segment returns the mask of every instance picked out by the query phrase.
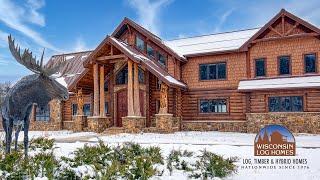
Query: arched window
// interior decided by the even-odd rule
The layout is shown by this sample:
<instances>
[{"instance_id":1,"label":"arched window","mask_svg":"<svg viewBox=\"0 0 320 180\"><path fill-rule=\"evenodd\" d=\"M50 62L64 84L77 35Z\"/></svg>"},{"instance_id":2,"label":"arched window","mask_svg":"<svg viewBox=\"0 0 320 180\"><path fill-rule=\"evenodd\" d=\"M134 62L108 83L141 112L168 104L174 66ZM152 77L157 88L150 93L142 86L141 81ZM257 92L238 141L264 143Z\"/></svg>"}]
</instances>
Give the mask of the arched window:
<instances>
[{"instance_id":1,"label":"arched window","mask_svg":"<svg viewBox=\"0 0 320 180\"><path fill-rule=\"evenodd\" d=\"M40 107L36 106L36 121L49 121L50 119L50 109L49 105L44 106L46 107Z\"/></svg>"},{"instance_id":2,"label":"arched window","mask_svg":"<svg viewBox=\"0 0 320 180\"><path fill-rule=\"evenodd\" d=\"M118 85L123 84L127 84L128 80L128 68L126 65L116 76L116 84ZM138 75L139 83L144 83L144 71L139 67Z\"/></svg>"}]
</instances>

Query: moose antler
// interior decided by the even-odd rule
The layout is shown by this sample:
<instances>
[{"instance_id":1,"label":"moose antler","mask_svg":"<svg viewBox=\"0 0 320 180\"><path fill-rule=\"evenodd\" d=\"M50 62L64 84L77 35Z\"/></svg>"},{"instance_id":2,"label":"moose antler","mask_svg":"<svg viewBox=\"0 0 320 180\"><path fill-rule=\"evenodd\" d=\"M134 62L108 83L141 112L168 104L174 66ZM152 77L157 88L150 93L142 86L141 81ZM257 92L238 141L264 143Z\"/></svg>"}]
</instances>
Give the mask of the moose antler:
<instances>
[{"instance_id":1,"label":"moose antler","mask_svg":"<svg viewBox=\"0 0 320 180\"><path fill-rule=\"evenodd\" d=\"M63 68L62 72L60 72L59 77L65 76L66 74L70 69L71 68L70 63L67 62L65 58L57 63L51 63L44 66L43 67L44 49L41 56L40 61L36 61L36 57L33 57L32 52L27 49L26 48L21 56L19 45L15 46L15 40L11 38L13 37L10 35L8 37L9 48L12 54L17 61L28 69L37 74L42 74L49 77L50 76L57 73Z\"/></svg>"}]
</instances>

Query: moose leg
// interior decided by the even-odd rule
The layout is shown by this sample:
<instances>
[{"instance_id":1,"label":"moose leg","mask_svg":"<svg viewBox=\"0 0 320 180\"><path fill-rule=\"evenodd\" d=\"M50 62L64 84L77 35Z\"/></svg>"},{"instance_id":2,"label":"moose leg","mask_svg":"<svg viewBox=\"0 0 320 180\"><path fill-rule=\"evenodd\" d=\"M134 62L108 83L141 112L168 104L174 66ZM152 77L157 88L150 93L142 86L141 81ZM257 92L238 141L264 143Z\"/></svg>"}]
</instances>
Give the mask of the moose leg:
<instances>
[{"instance_id":1,"label":"moose leg","mask_svg":"<svg viewBox=\"0 0 320 180\"><path fill-rule=\"evenodd\" d=\"M15 151L17 151L18 141L19 134L21 130L21 125L18 125L16 130L15 133Z\"/></svg>"},{"instance_id":2,"label":"moose leg","mask_svg":"<svg viewBox=\"0 0 320 180\"><path fill-rule=\"evenodd\" d=\"M28 139L29 123L29 116L27 116L24 121L24 127L23 125L24 131L24 149L25 157L29 156L28 155Z\"/></svg>"},{"instance_id":3,"label":"moose leg","mask_svg":"<svg viewBox=\"0 0 320 180\"><path fill-rule=\"evenodd\" d=\"M10 153L11 146L12 136L13 123L13 119L10 119L6 125L7 126L6 129L7 129L6 132L6 152L7 154Z\"/></svg>"}]
</instances>

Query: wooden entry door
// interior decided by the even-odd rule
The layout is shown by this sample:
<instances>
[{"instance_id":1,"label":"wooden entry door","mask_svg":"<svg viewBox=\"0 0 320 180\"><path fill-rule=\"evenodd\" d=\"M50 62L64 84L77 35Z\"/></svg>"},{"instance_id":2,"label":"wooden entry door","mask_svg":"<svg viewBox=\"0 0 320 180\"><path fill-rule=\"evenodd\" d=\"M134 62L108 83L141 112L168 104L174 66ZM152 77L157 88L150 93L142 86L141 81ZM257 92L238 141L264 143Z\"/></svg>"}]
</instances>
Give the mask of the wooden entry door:
<instances>
[{"instance_id":1,"label":"wooden entry door","mask_svg":"<svg viewBox=\"0 0 320 180\"><path fill-rule=\"evenodd\" d=\"M117 93L117 117L116 126L118 127L122 127L122 117L128 116L127 115L128 110L127 107L127 90L122 90Z\"/></svg>"}]
</instances>

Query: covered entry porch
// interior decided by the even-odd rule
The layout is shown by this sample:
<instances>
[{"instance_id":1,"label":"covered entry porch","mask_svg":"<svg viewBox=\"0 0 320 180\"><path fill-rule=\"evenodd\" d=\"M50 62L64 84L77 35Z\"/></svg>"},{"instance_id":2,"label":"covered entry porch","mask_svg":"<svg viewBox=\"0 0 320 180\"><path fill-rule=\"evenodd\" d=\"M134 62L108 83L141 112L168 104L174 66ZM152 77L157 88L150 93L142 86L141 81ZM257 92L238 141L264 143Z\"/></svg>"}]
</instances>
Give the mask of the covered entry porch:
<instances>
[{"instance_id":1,"label":"covered entry porch","mask_svg":"<svg viewBox=\"0 0 320 180\"><path fill-rule=\"evenodd\" d=\"M166 126L172 122L170 126L180 127L179 121L181 116L179 108L181 107L181 90L185 85L175 79L167 73L165 69L155 62L151 60L126 43L111 37L107 37L105 41L92 53L84 63L87 70L86 74L78 81L75 88L77 99L78 108L81 109L81 104L81 97L89 97L91 101L90 115L81 114L81 110L76 116L74 124L76 128L79 124L79 130L88 129L89 131L104 132L117 128L127 132L138 132L143 130L148 131L153 128L159 127L159 122L165 120L171 122L162 123ZM170 128L162 127L164 129L170 130Z\"/></svg>"}]
</instances>

